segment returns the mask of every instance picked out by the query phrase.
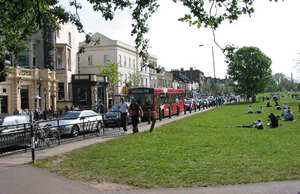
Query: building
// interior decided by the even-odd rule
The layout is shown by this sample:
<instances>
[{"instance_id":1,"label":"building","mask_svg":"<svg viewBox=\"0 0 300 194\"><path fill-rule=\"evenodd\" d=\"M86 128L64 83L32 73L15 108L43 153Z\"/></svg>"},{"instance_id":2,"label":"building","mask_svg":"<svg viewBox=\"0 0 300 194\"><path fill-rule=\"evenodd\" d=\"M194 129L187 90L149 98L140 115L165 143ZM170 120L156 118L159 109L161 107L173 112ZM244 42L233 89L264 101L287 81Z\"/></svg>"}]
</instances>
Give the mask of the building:
<instances>
[{"instance_id":1,"label":"building","mask_svg":"<svg viewBox=\"0 0 300 194\"><path fill-rule=\"evenodd\" d=\"M110 101L112 98L112 91L115 95L123 95L123 87L125 87L126 83L130 81L130 75L135 74L138 69L138 54L135 47L131 46L127 44L117 40L113 40L99 33L92 34L92 39L96 40L100 40L100 45L94 45L93 43L87 44L84 41L79 44L85 48L85 52L79 55L78 66L78 70L79 74L95 74L100 73L100 69L96 65L102 64L106 64L110 61L118 64L118 69L120 76L118 87L113 91L112 88L108 89Z\"/></svg>"},{"instance_id":2,"label":"building","mask_svg":"<svg viewBox=\"0 0 300 194\"><path fill-rule=\"evenodd\" d=\"M96 33L92 35L92 39L101 41L99 45L95 45L94 43L86 44L85 42L81 42L79 45L85 48L85 52L78 56L78 74L100 74L100 70L101 71L97 65L102 64L106 65L110 61L118 64L118 71L120 75L118 87L114 89L112 88L108 88L108 93L109 107L113 102L113 95L117 96L121 96L126 95L126 89L128 85L134 85L135 80L138 76L140 83L139 85L145 87L156 87L156 72L148 67L143 67L136 48L135 47L122 42L118 40L113 40L104 35L100 33ZM150 55L150 63L157 65L157 59L154 55Z\"/></svg>"},{"instance_id":3,"label":"building","mask_svg":"<svg viewBox=\"0 0 300 194\"><path fill-rule=\"evenodd\" d=\"M63 108L66 105L70 105L72 102L72 88L71 84L72 80L72 75L78 73L77 59L78 43L76 38L78 34L75 26L69 23L68 23L61 26L61 29L56 32L56 54L57 58L56 73L56 77L58 82L57 85L57 104L59 108Z\"/></svg>"},{"instance_id":4,"label":"building","mask_svg":"<svg viewBox=\"0 0 300 194\"><path fill-rule=\"evenodd\" d=\"M1 114L12 114L15 109L19 110L40 108L41 110L50 109L56 110L61 101L67 100L69 105L71 102L71 91L70 93L71 74L77 71L76 66L76 53L77 49L75 37L76 37L76 28L70 24L61 25L61 30L57 32L53 31L48 33L49 39L45 42L41 31L27 40L28 49L22 52L18 58L13 58L17 65L17 67L11 67L12 71L6 78L6 82L0 82L0 90ZM61 107L65 106L65 101L61 106Z\"/></svg>"},{"instance_id":5,"label":"building","mask_svg":"<svg viewBox=\"0 0 300 194\"><path fill-rule=\"evenodd\" d=\"M163 68L161 72L157 74L157 87L160 88L175 88L179 87L176 85L175 87L173 84L173 76L172 72L165 71Z\"/></svg>"}]
</instances>

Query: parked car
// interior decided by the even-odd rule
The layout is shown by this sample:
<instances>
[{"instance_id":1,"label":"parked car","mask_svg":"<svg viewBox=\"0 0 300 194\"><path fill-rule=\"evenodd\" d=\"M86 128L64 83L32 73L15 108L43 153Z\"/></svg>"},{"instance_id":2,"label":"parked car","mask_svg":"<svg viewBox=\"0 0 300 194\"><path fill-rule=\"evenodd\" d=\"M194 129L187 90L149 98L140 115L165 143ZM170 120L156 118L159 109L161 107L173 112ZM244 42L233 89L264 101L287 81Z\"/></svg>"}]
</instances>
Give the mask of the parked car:
<instances>
[{"instance_id":1,"label":"parked car","mask_svg":"<svg viewBox=\"0 0 300 194\"><path fill-rule=\"evenodd\" d=\"M52 121L46 124L45 127L49 127L52 128L57 129L60 131L61 135L70 135L74 137L78 136L80 132L85 131L95 131L99 130L100 132L103 122L103 120L101 115L91 110L85 110L81 111L69 111L64 115L63 119Z\"/></svg>"},{"instance_id":2,"label":"parked car","mask_svg":"<svg viewBox=\"0 0 300 194\"><path fill-rule=\"evenodd\" d=\"M0 133L5 133L14 132L18 131L23 130L26 128L28 129L30 125L29 126L30 118L28 115L13 115L11 116L7 116L1 119L0 120Z\"/></svg>"},{"instance_id":3,"label":"parked car","mask_svg":"<svg viewBox=\"0 0 300 194\"><path fill-rule=\"evenodd\" d=\"M120 105L116 104L105 114L104 114L103 118L103 122L105 127L116 127L121 126L121 112L119 110L119 106ZM127 117L127 122L129 123L131 122L131 118L128 112Z\"/></svg>"},{"instance_id":4,"label":"parked car","mask_svg":"<svg viewBox=\"0 0 300 194\"><path fill-rule=\"evenodd\" d=\"M186 99L184 103L185 109L185 110L189 111L190 110L194 110L196 107L196 103L191 99L187 100Z\"/></svg>"}]
</instances>

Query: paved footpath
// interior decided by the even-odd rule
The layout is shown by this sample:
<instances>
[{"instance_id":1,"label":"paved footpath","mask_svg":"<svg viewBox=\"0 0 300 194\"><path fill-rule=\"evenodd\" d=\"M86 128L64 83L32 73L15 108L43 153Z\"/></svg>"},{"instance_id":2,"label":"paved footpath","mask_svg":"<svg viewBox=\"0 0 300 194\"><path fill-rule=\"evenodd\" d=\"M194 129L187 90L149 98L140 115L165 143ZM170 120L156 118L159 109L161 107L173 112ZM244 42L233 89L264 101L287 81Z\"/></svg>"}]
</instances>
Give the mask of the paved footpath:
<instances>
[{"instance_id":1,"label":"paved footpath","mask_svg":"<svg viewBox=\"0 0 300 194\"><path fill-rule=\"evenodd\" d=\"M92 187L63 177L49 172L47 170L25 165L24 164L31 161L31 152L0 158L0 194L100 194L170 194L248 194L300 194L300 181L291 181L253 184L237 185L210 187L184 188L164 189L144 189L130 190L112 191L102 191ZM99 138L88 139L83 141L71 143L48 149L39 151L36 154L38 159L40 159L69 152L75 149L90 145L95 143L107 141L117 137L106 138L98 137ZM183 115L178 117L174 116L173 118L164 120L156 123L156 127L158 127L169 122L187 117L191 115L198 114L199 112ZM149 130L150 126L143 124L140 128L142 132Z\"/></svg>"}]
</instances>

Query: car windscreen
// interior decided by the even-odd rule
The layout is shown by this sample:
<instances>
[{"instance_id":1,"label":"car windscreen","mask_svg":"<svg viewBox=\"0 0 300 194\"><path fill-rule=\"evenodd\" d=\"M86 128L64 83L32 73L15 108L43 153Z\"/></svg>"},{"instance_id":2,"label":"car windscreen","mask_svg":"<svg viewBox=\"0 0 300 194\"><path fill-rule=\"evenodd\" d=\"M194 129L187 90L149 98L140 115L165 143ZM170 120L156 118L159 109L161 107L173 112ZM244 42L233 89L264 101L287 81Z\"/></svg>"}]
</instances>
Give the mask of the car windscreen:
<instances>
[{"instance_id":1,"label":"car windscreen","mask_svg":"<svg viewBox=\"0 0 300 194\"><path fill-rule=\"evenodd\" d=\"M192 101L188 100L184 102L186 103L184 104L192 104Z\"/></svg>"},{"instance_id":2,"label":"car windscreen","mask_svg":"<svg viewBox=\"0 0 300 194\"><path fill-rule=\"evenodd\" d=\"M117 105L119 104L115 105L108 111L111 112L119 112L119 105Z\"/></svg>"},{"instance_id":3,"label":"car windscreen","mask_svg":"<svg viewBox=\"0 0 300 194\"><path fill-rule=\"evenodd\" d=\"M81 112L67 112L64 116L63 118L66 119L74 119L79 117L80 113Z\"/></svg>"},{"instance_id":4,"label":"car windscreen","mask_svg":"<svg viewBox=\"0 0 300 194\"><path fill-rule=\"evenodd\" d=\"M153 105L153 94L130 94L131 98L132 97L136 100L137 104L138 104L143 107L152 107Z\"/></svg>"}]
</instances>

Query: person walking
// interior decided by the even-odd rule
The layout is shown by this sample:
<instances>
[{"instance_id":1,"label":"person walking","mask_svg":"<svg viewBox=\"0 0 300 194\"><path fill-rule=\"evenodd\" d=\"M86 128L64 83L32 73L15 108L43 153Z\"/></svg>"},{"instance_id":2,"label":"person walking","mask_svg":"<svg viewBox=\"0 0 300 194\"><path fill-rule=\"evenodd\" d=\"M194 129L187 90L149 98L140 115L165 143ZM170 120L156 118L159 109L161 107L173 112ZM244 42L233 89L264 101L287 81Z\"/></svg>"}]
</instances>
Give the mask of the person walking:
<instances>
[{"instance_id":1,"label":"person walking","mask_svg":"<svg viewBox=\"0 0 300 194\"><path fill-rule=\"evenodd\" d=\"M121 114L121 124L125 133L127 130L127 121L128 107L126 103L124 102L124 98L121 98L121 102L119 103L118 108Z\"/></svg>"},{"instance_id":2,"label":"person walking","mask_svg":"<svg viewBox=\"0 0 300 194\"><path fill-rule=\"evenodd\" d=\"M138 128L139 118L140 114L143 118L143 111L141 107L137 104L135 99L133 97L131 100L131 103L129 107L129 111L132 119L133 131L133 133L137 133L139 132Z\"/></svg>"}]
</instances>

